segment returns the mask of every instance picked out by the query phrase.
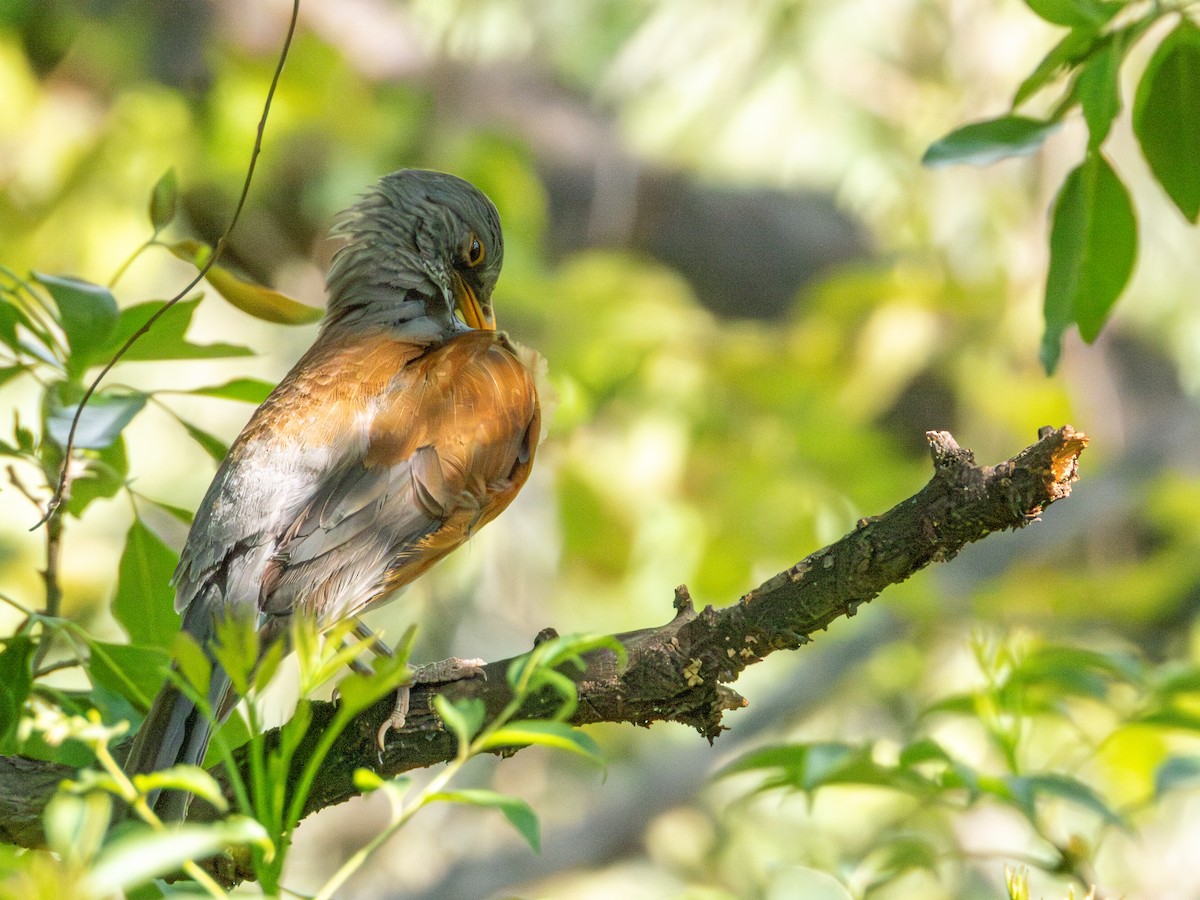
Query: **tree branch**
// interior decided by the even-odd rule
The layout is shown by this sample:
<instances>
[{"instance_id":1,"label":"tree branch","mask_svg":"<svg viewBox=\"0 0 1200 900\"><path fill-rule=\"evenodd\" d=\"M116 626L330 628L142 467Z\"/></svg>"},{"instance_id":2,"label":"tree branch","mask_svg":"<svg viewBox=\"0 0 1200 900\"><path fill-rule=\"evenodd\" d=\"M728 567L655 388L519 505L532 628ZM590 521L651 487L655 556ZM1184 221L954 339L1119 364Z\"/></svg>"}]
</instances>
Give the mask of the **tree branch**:
<instances>
[{"instance_id":1,"label":"tree branch","mask_svg":"<svg viewBox=\"0 0 1200 900\"><path fill-rule=\"evenodd\" d=\"M840 616L852 616L862 604L931 563L949 560L965 545L1000 530L1023 527L1036 519L1047 505L1068 496L1087 437L1067 427L1041 430L1039 441L1002 464L981 468L947 431L927 433L935 471L924 489L880 516L862 519L851 533L763 583L726 608L695 611L685 586L676 590L674 618L663 626L616 635L628 654L623 670L610 650L588 654L584 671L566 672L577 684L580 700L571 724L676 721L690 725L711 741L724 729L723 713L747 705L729 686L745 668L777 650L798 648ZM381 760L375 734L391 706L390 699L363 713L339 738L324 764L306 804L305 815L356 796L353 774L357 768L370 768L386 778L454 758L454 737L438 728L429 706L434 692L455 699L478 697L493 717L509 702L505 673L511 659L488 664L487 679L413 687L410 719L402 731L392 732ZM0 757L0 840L30 847L42 845L40 813L58 781L73 774L69 768L48 763ZM296 752L296 767L301 766L335 711L334 703L314 703L313 720L304 744ZM559 708L556 696L534 697L520 715L534 719L551 715ZM190 810L193 820L212 817L212 811L197 801Z\"/></svg>"}]
</instances>

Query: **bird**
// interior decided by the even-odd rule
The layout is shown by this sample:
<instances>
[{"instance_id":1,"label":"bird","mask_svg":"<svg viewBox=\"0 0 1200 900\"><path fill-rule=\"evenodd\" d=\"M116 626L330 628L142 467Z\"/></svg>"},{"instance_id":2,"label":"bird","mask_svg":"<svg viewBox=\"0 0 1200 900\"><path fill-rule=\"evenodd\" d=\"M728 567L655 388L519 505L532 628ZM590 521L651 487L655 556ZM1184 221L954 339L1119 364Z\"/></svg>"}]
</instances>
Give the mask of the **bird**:
<instances>
[{"instance_id":1,"label":"bird","mask_svg":"<svg viewBox=\"0 0 1200 900\"><path fill-rule=\"evenodd\" d=\"M327 308L315 341L252 416L231 446L195 514L173 580L182 627L201 647L211 648L219 621L238 616L254 622L262 649L286 639L294 616L308 616L323 630L384 603L508 507L528 478L540 436L541 414L530 358L497 328L491 299L504 256L499 212L485 194L469 182L448 173L406 168L383 177L338 219L333 231L348 238L332 259L327 276ZM131 776L204 760L213 722L168 679L134 738L124 769ZM152 793L147 801L162 821L183 821L191 796L179 790ZM227 715L235 702L227 675L216 665L207 697L210 707ZM449 660L431 667L431 681L478 675L481 660ZM407 698L402 689L396 712L380 731L381 747L388 727L402 722Z\"/></svg>"}]
</instances>

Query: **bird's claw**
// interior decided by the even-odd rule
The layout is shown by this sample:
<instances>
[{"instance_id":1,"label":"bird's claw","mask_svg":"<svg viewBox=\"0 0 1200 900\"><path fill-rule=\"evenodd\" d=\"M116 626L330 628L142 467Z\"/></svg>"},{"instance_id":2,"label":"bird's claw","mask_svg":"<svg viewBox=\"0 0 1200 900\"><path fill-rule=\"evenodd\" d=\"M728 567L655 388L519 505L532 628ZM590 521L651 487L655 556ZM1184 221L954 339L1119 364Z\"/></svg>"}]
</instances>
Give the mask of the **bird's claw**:
<instances>
[{"instance_id":1,"label":"bird's claw","mask_svg":"<svg viewBox=\"0 0 1200 900\"><path fill-rule=\"evenodd\" d=\"M383 752L388 732L402 728L406 722L411 700L411 686L419 684L443 684L466 679L479 678L486 680L485 661L477 658L464 659L453 657L413 668L410 683L397 688L395 705L391 713L380 726L377 736L379 750Z\"/></svg>"}]
</instances>

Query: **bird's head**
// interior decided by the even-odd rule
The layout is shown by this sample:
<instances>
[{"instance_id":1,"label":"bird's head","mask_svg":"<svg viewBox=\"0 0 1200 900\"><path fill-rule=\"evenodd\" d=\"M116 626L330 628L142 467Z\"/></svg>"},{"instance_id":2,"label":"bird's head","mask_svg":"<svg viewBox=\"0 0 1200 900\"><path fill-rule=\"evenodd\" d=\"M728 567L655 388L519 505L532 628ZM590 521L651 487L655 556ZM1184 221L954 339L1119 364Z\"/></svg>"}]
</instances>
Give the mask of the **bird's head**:
<instances>
[{"instance_id":1,"label":"bird's head","mask_svg":"<svg viewBox=\"0 0 1200 900\"><path fill-rule=\"evenodd\" d=\"M501 269L503 246L499 216L492 202L471 183L450 174L421 170L400 170L384 177L344 214L334 232L347 235L350 241L336 253L327 277L329 299L326 325L393 325L417 340L439 340L467 328L493 330L492 292Z\"/></svg>"}]
</instances>

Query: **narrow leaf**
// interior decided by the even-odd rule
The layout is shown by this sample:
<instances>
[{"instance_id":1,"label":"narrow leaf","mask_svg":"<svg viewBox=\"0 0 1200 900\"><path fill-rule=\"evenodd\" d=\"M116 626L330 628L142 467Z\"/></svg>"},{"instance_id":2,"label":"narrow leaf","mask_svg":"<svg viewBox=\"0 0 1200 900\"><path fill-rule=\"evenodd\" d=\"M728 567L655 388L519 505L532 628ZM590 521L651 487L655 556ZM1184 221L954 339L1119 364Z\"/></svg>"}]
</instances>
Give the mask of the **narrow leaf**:
<instances>
[{"instance_id":1,"label":"narrow leaf","mask_svg":"<svg viewBox=\"0 0 1200 900\"><path fill-rule=\"evenodd\" d=\"M1062 336L1072 323L1078 323L1081 335L1088 343L1095 339L1131 275L1137 248L1136 222L1127 190L1101 153L1090 152L1083 163L1069 174L1054 203L1045 303L1046 328L1041 356L1048 373L1054 370L1060 352Z\"/></svg>"},{"instance_id":2,"label":"narrow leaf","mask_svg":"<svg viewBox=\"0 0 1200 900\"><path fill-rule=\"evenodd\" d=\"M160 178L152 190L148 211L152 226L156 234L168 225L175 217L177 206L177 193L176 174L174 168L169 168Z\"/></svg>"},{"instance_id":3,"label":"narrow leaf","mask_svg":"<svg viewBox=\"0 0 1200 900\"><path fill-rule=\"evenodd\" d=\"M539 745L572 752L603 766L604 759L600 748L590 736L560 722L536 720L513 721L493 733L482 743L480 749L492 749L511 746Z\"/></svg>"},{"instance_id":4,"label":"narrow leaf","mask_svg":"<svg viewBox=\"0 0 1200 900\"><path fill-rule=\"evenodd\" d=\"M1163 41L1153 55L1138 86L1133 109L1133 127L1142 150L1156 178L1185 217L1194 223L1200 220L1200 92L1200 28L1185 17Z\"/></svg>"},{"instance_id":5,"label":"narrow leaf","mask_svg":"<svg viewBox=\"0 0 1200 900\"><path fill-rule=\"evenodd\" d=\"M228 445L211 434L181 419L176 418L185 429L190 437L217 463L222 462L228 453Z\"/></svg>"},{"instance_id":6,"label":"narrow leaf","mask_svg":"<svg viewBox=\"0 0 1200 900\"><path fill-rule=\"evenodd\" d=\"M1090 53L1100 34L1093 26L1084 26L1070 31L1053 47L1019 86L1012 101L1012 106L1016 108L1056 78L1085 59Z\"/></svg>"},{"instance_id":7,"label":"narrow leaf","mask_svg":"<svg viewBox=\"0 0 1200 900\"><path fill-rule=\"evenodd\" d=\"M169 650L180 627L180 617L174 608L175 595L171 581L179 556L136 517L128 532L118 571L118 580L112 608L115 618L125 629L133 643Z\"/></svg>"},{"instance_id":8,"label":"narrow leaf","mask_svg":"<svg viewBox=\"0 0 1200 900\"><path fill-rule=\"evenodd\" d=\"M986 165L1007 157L1030 154L1039 148L1049 134L1059 128L1059 123L1009 115L995 119L969 124L958 128L932 144L921 159L924 165L932 167L958 163Z\"/></svg>"},{"instance_id":9,"label":"narrow leaf","mask_svg":"<svg viewBox=\"0 0 1200 900\"><path fill-rule=\"evenodd\" d=\"M1123 60L1126 46L1124 39L1114 36L1103 49L1093 55L1081 72L1076 87L1089 133L1088 148L1094 150L1099 148L1109 133L1112 122L1120 111L1119 68Z\"/></svg>"},{"instance_id":10,"label":"narrow leaf","mask_svg":"<svg viewBox=\"0 0 1200 900\"><path fill-rule=\"evenodd\" d=\"M230 271L219 266L213 266L206 275L207 280L229 303L251 316L270 322L285 325L301 325L314 323L320 320L324 314L323 310L299 302L275 290L240 279Z\"/></svg>"},{"instance_id":11,"label":"narrow leaf","mask_svg":"<svg viewBox=\"0 0 1200 900\"><path fill-rule=\"evenodd\" d=\"M534 851L540 853L540 830L538 820L531 807L524 801L512 796L482 789L465 789L435 793L429 797L429 802L441 801L459 803L500 810L508 820L527 842Z\"/></svg>"},{"instance_id":12,"label":"narrow leaf","mask_svg":"<svg viewBox=\"0 0 1200 900\"><path fill-rule=\"evenodd\" d=\"M272 383L258 379L246 378L241 378L233 380L221 385L189 389L186 393L227 399L256 404L262 404L275 387Z\"/></svg>"}]
</instances>

